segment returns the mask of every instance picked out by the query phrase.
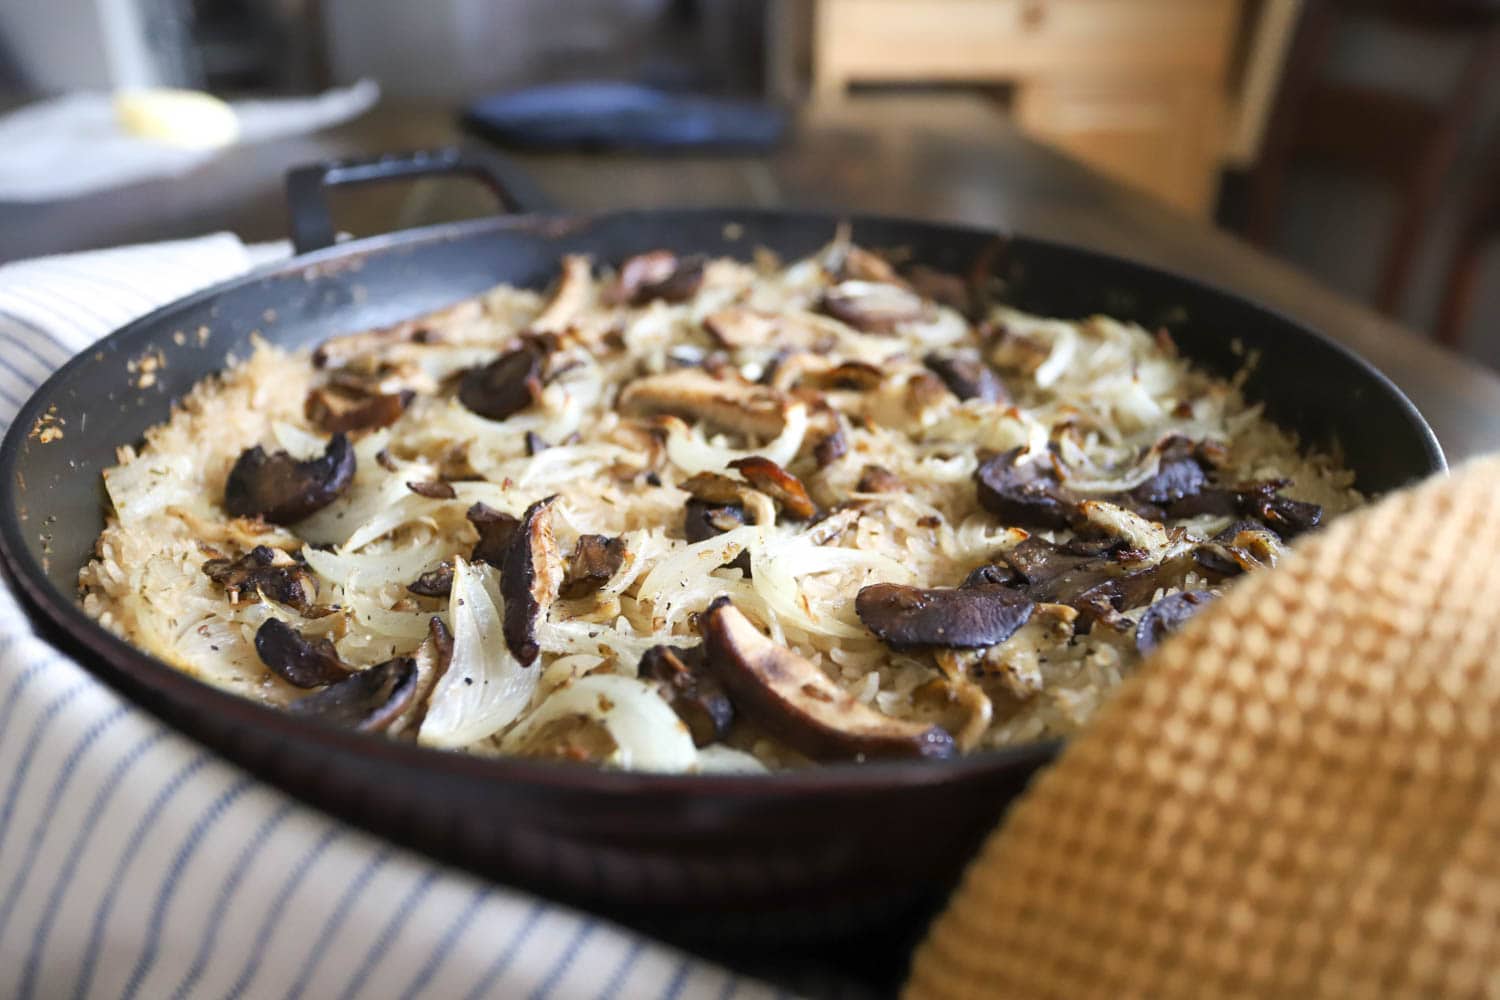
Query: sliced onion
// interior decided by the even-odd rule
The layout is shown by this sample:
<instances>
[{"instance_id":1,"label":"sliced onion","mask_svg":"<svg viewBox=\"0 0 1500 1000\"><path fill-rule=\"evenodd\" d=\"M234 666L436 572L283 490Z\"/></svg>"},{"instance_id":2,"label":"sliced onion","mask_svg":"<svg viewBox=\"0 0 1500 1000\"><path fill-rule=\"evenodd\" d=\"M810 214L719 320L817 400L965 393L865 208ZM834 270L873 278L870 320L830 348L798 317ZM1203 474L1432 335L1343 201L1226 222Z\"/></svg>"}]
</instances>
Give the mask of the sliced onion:
<instances>
[{"instance_id":1,"label":"sliced onion","mask_svg":"<svg viewBox=\"0 0 1500 1000\"><path fill-rule=\"evenodd\" d=\"M781 433L763 447L749 450L739 450L713 444L704 437L700 428L690 427L683 421L674 419L666 421L668 432L666 447L667 455L674 465L688 473L723 470L736 460L762 455L783 466L789 465L800 450L808 425L807 407L798 402L787 409Z\"/></svg>"},{"instance_id":2,"label":"sliced onion","mask_svg":"<svg viewBox=\"0 0 1500 1000\"><path fill-rule=\"evenodd\" d=\"M581 716L594 720L606 728L616 744L616 751L604 762L623 769L664 772L690 771L698 762L698 754L687 727L651 685L633 678L607 674L596 674L579 679L550 696L503 739L501 749L511 753L524 745L528 735L541 725L569 716Z\"/></svg>"},{"instance_id":3,"label":"sliced onion","mask_svg":"<svg viewBox=\"0 0 1500 1000\"><path fill-rule=\"evenodd\" d=\"M455 557L449 616L454 643L451 665L433 691L418 738L421 744L443 748L460 748L493 735L514 720L529 704L542 672L540 667L524 667L512 656L503 640L500 609L503 604L489 569Z\"/></svg>"}]
</instances>

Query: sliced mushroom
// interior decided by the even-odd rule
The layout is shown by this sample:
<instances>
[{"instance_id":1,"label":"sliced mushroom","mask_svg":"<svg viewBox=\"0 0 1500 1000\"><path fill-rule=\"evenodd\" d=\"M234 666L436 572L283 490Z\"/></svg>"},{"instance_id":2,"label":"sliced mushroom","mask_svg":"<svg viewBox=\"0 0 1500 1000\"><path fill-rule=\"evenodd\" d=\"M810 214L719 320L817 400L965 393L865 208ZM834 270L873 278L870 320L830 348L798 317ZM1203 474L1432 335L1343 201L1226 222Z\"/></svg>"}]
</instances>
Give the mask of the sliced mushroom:
<instances>
[{"instance_id":1,"label":"sliced mushroom","mask_svg":"<svg viewBox=\"0 0 1500 1000\"><path fill-rule=\"evenodd\" d=\"M545 440L533 431L527 431L524 438L525 442L526 453L528 457L532 457L547 449L550 447Z\"/></svg>"},{"instance_id":2,"label":"sliced mushroom","mask_svg":"<svg viewBox=\"0 0 1500 1000\"><path fill-rule=\"evenodd\" d=\"M753 456L732 461L729 467L738 471L752 487L769 496L778 504L786 516L795 520L806 520L816 515L816 508L803 483L772 460L761 456Z\"/></svg>"},{"instance_id":3,"label":"sliced mushroom","mask_svg":"<svg viewBox=\"0 0 1500 1000\"><path fill-rule=\"evenodd\" d=\"M886 373L875 365L857 361L846 361L834 365L806 371L799 379L801 384L824 390L870 391L877 388L885 381Z\"/></svg>"},{"instance_id":4,"label":"sliced mushroom","mask_svg":"<svg viewBox=\"0 0 1500 1000\"><path fill-rule=\"evenodd\" d=\"M1206 514L1255 518L1271 529L1280 537L1288 540L1317 526L1321 522L1323 510L1320 505L1282 496L1277 492L1290 483L1286 480L1275 479L1241 484L1231 488L1209 487L1169 505L1167 511L1172 517L1189 517Z\"/></svg>"},{"instance_id":5,"label":"sliced mushroom","mask_svg":"<svg viewBox=\"0 0 1500 1000\"><path fill-rule=\"evenodd\" d=\"M1178 630L1215 598L1211 591L1195 590L1170 594L1152 604L1141 618L1135 634L1135 646L1142 655L1148 654L1170 635Z\"/></svg>"},{"instance_id":6,"label":"sliced mushroom","mask_svg":"<svg viewBox=\"0 0 1500 1000\"><path fill-rule=\"evenodd\" d=\"M907 279L913 290L923 297L967 315L974 313L975 305L973 290L968 282L961 276L921 265L917 265L908 270Z\"/></svg>"},{"instance_id":7,"label":"sliced mushroom","mask_svg":"<svg viewBox=\"0 0 1500 1000\"><path fill-rule=\"evenodd\" d=\"M445 561L439 563L435 568L422 574L414 581L406 586L409 592L418 596L429 597L446 597L450 595L453 583L454 569L451 562Z\"/></svg>"},{"instance_id":8,"label":"sliced mushroom","mask_svg":"<svg viewBox=\"0 0 1500 1000\"><path fill-rule=\"evenodd\" d=\"M619 571L628 552L623 538L591 534L580 535L568 561L559 593L561 597L575 599L595 593Z\"/></svg>"},{"instance_id":9,"label":"sliced mushroom","mask_svg":"<svg viewBox=\"0 0 1500 1000\"><path fill-rule=\"evenodd\" d=\"M1007 524L1028 527L1057 529L1069 527L1079 498L1059 481L1051 463L1044 457L1019 465L1015 463L1024 450L1018 448L986 461L975 472L980 505Z\"/></svg>"},{"instance_id":10,"label":"sliced mushroom","mask_svg":"<svg viewBox=\"0 0 1500 1000\"><path fill-rule=\"evenodd\" d=\"M684 535L689 542L699 542L745 525L748 519L742 506L731 504L716 504L695 499L688 501L685 508Z\"/></svg>"},{"instance_id":11,"label":"sliced mushroom","mask_svg":"<svg viewBox=\"0 0 1500 1000\"><path fill-rule=\"evenodd\" d=\"M413 704L417 691L418 673L416 661L410 657L398 657L356 672L322 690L291 703L287 709L294 714L316 718L334 725L365 732L379 732L386 729Z\"/></svg>"},{"instance_id":12,"label":"sliced mushroom","mask_svg":"<svg viewBox=\"0 0 1500 1000\"><path fill-rule=\"evenodd\" d=\"M996 373L976 355L971 353L942 353L934 352L924 357L924 365L939 378L950 391L961 400L977 399L992 403L1009 403L1009 398L1004 386Z\"/></svg>"},{"instance_id":13,"label":"sliced mushroom","mask_svg":"<svg viewBox=\"0 0 1500 1000\"><path fill-rule=\"evenodd\" d=\"M234 604L259 596L292 607L305 615L316 599L316 582L304 566L282 551L260 544L237 559L218 558L206 561L202 568L206 575L223 587L230 602Z\"/></svg>"},{"instance_id":14,"label":"sliced mushroom","mask_svg":"<svg viewBox=\"0 0 1500 1000\"><path fill-rule=\"evenodd\" d=\"M413 493L426 498L444 500L456 498L456 491L452 484L442 480L431 480L429 481L410 481L406 483L407 488Z\"/></svg>"},{"instance_id":15,"label":"sliced mushroom","mask_svg":"<svg viewBox=\"0 0 1500 1000\"><path fill-rule=\"evenodd\" d=\"M1257 522L1242 520L1235 522L1215 536L1211 541L1198 546L1194 553L1195 559L1205 570L1228 577L1259 568L1275 566L1282 550L1281 540L1273 531Z\"/></svg>"},{"instance_id":16,"label":"sliced mushroom","mask_svg":"<svg viewBox=\"0 0 1500 1000\"><path fill-rule=\"evenodd\" d=\"M848 453L848 440L841 426L820 439L814 447L813 452L815 461L820 469L825 468Z\"/></svg>"},{"instance_id":17,"label":"sliced mushroom","mask_svg":"<svg viewBox=\"0 0 1500 1000\"><path fill-rule=\"evenodd\" d=\"M339 369L358 359L381 354L396 346L411 343L427 344L437 342L440 338L442 329L453 324L480 319L483 315L483 304L476 300L467 300L421 318L401 322L385 328L332 337L325 341L313 352L312 360L315 367Z\"/></svg>"},{"instance_id":18,"label":"sliced mushroom","mask_svg":"<svg viewBox=\"0 0 1500 1000\"><path fill-rule=\"evenodd\" d=\"M705 264L701 257L680 258L673 252L666 250L655 250L633 256L625 260L620 267L618 282L612 297L616 301L639 306L658 298L668 302L681 302L693 297L704 279Z\"/></svg>"},{"instance_id":19,"label":"sliced mushroom","mask_svg":"<svg viewBox=\"0 0 1500 1000\"><path fill-rule=\"evenodd\" d=\"M1005 641L1029 620L1034 602L1021 592L1006 586L972 586L956 588L923 588L891 583L881 583L864 587L857 593L855 605L860 620L891 648L904 649L935 646L953 648L976 648L992 646Z\"/></svg>"},{"instance_id":20,"label":"sliced mushroom","mask_svg":"<svg viewBox=\"0 0 1500 1000\"><path fill-rule=\"evenodd\" d=\"M483 561L497 568L503 565L506 554L520 524L520 519L495 509L482 502L476 502L466 511L466 517L478 532L479 537L471 553L471 561Z\"/></svg>"},{"instance_id":21,"label":"sliced mushroom","mask_svg":"<svg viewBox=\"0 0 1500 1000\"><path fill-rule=\"evenodd\" d=\"M859 280L845 280L826 290L818 304L822 312L861 331L872 333L892 333L900 324L920 319L924 311L924 303L920 296L906 288L891 283Z\"/></svg>"},{"instance_id":22,"label":"sliced mushroom","mask_svg":"<svg viewBox=\"0 0 1500 1000\"><path fill-rule=\"evenodd\" d=\"M1166 439L1154 448L1159 454L1159 468L1157 473L1130 491L1131 497L1139 502L1160 506L1174 503L1195 495L1209 486L1209 479L1197 458L1195 446L1185 438L1175 436Z\"/></svg>"},{"instance_id":23,"label":"sliced mushroom","mask_svg":"<svg viewBox=\"0 0 1500 1000\"><path fill-rule=\"evenodd\" d=\"M882 466L874 464L867 464L862 468L860 477L856 485L856 492L863 493L884 493L901 492L906 488L902 480L889 470Z\"/></svg>"},{"instance_id":24,"label":"sliced mushroom","mask_svg":"<svg viewBox=\"0 0 1500 1000\"><path fill-rule=\"evenodd\" d=\"M579 312L587 305L591 295L592 283L591 263L588 257L579 255L567 255L562 258L561 274L545 307L531 322L529 329L536 333L562 334L566 332Z\"/></svg>"},{"instance_id":25,"label":"sliced mushroom","mask_svg":"<svg viewBox=\"0 0 1500 1000\"><path fill-rule=\"evenodd\" d=\"M724 740L734 719L734 707L719 680L706 669L704 649L700 646L682 648L664 645L649 648L639 661L638 676L656 682L664 697L689 730L696 746L701 747Z\"/></svg>"},{"instance_id":26,"label":"sliced mushroom","mask_svg":"<svg viewBox=\"0 0 1500 1000\"><path fill-rule=\"evenodd\" d=\"M724 430L766 438L776 437L784 427L787 400L780 392L746 381L736 376L720 380L700 369L684 368L670 372L642 377L629 384L620 396L620 406L627 411L639 414L671 414L687 419L703 421Z\"/></svg>"},{"instance_id":27,"label":"sliced mushroom","mask_svg":"<svg viewBox=\"0 0 1500 1000\"><path fill-rule=\"evenodd\" d=\"M289 524L303 519L330 504L350 486L356 470L356 454L343 433L336 433L331 439L323 456L301 462L284 451L268 453L258 445L242 452L229 474L225 485L224 506L231 515L256 517L278 524Z\"/></svg>"},{"instance_id":28,"label":"sliced mushroom","mask_svg":"<svg viewBox=\"0 0 1500 1000\"><path fill-rule=\"evenodd\" d=\"M500 588L504 603L502 630L507 647L523 666L530 666L541 652L535 634L539 622L546 613L559 589L562 574L559 554L551 523L552 506L558 498L554 495L534 503L526 510L502 562Z\"/></svg>"},{"instance_id":29,"label":"sliced mushroom","mask_svg":"<svg viewBox=\"0 0 1500 1000\"><path fill-rule=\"evenodd\" d=\"M518 347L485 366L468 370L462 377L458 394L460 402L471 411L492 420L502 420L540 401L543 388L543 372L546 353L537 340L527 339Z\"/></svg>"},{"instance_id":30,"label":"sliced mushroom","mask_svg":"<svg viewBox=\"0 0 1500 1000\"><path fill-rule=\"evenodd\" d=\"M858 701L832 681L816 665L763 635L726 597L713 601L700 617L707 666L728 691L737 709L793 748L817 760L888 757L949 758L956 752L952 736L940 727L891 718Z\"/></svg>"},{"instance_id":31,"label":"sliced mushroom","mask_svg":"<svg viewBox=\"0 0 1500 1000\"><path fill-rule=\"evenodd\" d=\"M279 676L295 686L303 688L321 687L342 680L357 669L345 663L339 655L332 641L325 637L309 640L291 626L276 618L269 618L257 630L254 643L258 656L264 664Z\"/></svg>"},{"instance_id":32,"label":"sliced mushroom","mask_svg":"<svg viewBox=\"0 0 1500 1000\"><path fill-rule=\"evenodd\" d=\"M409 735L414 739L425 718L431 692L450 666L453 654L454 638L441 617L434 615L429 620L428 635L414 654L417 676L413 697L405 710L399 713L386 731L392 738Z\"/></svg>"},{"instance_id":33,"label":"sliced mushroom","mask_svg":"<svg viewBox=\"0 0 1500 1000\"><path fill-rule=\"evenodd\" d=\"M709 504L743 506L749 488L746 483L718 473L710 472L701 472L693 475L679 484L679 488L688 493L696 500Z\"/></svg>"},{"instance_id":34,"label":"sliced mushroom","mask_svg":"<svg viewBox=\"0 0 1500 1000\"><path fill-rule=\"evenodd\" d=\"M343 386L330 384L313 388L304 402L304 414L309 421L326 433L348 432L386 427L398 420L415 394L409 391L390 393L369 393Z\"/></svg>"}]
</instances>

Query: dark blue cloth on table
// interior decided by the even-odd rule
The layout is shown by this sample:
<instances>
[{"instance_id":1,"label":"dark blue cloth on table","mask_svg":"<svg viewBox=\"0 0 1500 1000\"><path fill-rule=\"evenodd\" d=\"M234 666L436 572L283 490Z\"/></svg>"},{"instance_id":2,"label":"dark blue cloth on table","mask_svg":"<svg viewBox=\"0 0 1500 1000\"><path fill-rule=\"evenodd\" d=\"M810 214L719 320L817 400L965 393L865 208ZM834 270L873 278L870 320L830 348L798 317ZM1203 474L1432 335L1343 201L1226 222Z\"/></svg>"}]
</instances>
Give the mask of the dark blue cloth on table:
<instances>
[{"instance_id":1,"label":"dark blue cloth on table","mask_svg":"<svg viewBox=\"0 0 1500 1000\"><path fill-rule=\"evenodd\" d=\"M776 144L785 129L785 113L760 102L675 93L631 83L582 82L534 87L480 98L465 110L462 123L470 130L504 147L534 149L645 149L766 148Z\"/></svg>"}]
</instances>

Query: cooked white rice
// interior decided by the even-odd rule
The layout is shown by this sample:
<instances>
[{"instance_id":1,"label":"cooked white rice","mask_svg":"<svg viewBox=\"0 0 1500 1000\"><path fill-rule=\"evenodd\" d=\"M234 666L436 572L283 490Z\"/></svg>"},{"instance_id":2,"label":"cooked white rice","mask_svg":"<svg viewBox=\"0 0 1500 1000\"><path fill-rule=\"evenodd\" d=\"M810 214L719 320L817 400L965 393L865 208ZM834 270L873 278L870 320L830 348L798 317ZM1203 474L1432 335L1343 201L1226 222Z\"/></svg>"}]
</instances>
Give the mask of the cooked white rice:
<instances>
[{"instance_id":1,"label":"cooked white rice","mask_svg":"<svg viewBox=\"0 0 1500 1000\"><path fill-rule=\"evenodd\" d=\"M818 257L781 267L763 257L754 265L716 259L689 301L610 305L611 273L585 282L580 300L560 302L505 286L419 322L434 335L375 349L389 380L418 393L391 427L354 434L358 468L349 493L291 528L226 515L221 502L229 470L243 450L258 444L308 458L328 441L303 412L307 394L330 373L266 343L203 383L104 476L113 511L81 578L84 607L114 632L180 670L240 695L280 706L304 695L260 663L252 638L267 617L283 618L308 636L329 636L348 663L364 666L418 650L436 613L454 630L468 669L497 670L483 650L502 642L489 620L501 605L493 571L479 563L460 567L458 592L488 597L455 621L446 599L413 596L405 586L441 561L468 556L476 535L464 512L477 501L518 516L535 500L558 493L554 528L564 554L582 533L624 537L628 557L598 595L555 603L538 633L543 653L505 711L488 712L463 685L438 683L417 740L479 753L569 753L621 767L702 770L795 766L806 759L742 720L723 744L697 751L653 687L633 681L642 652L654 644L696 642L695 615L722 593L773 637L813 661L859 700L893 717L942 721L967 751L1037 740L1077 730L1139 660L1130 631L1099 627L1077 636L1063 616L1040 611L1008 641L981 653L894 652L869 632L853 611L856 591L878 581L949 587L1027 535L980 508L973 477L981 457L1019 447L1054 452L1080 493L1128 489L1155 471L1141 460L1166 435L1223 443L1222 480L1291 479L1293 494L1335 515L1361 502L1349 474L1327 455L1305 455L1230 384L1193 369L1154 333L1104 317L1064 322L997 308L988 319L1007 333L990 352L1015 406L935 392L921 359L931 350L981 345L977 329L955 310L929 303L924 316L887 334L863 333L814 308L832 279ZM813 456L814 432L795 405L774 441L713 434L704 424L621 415L616 397L631 380L720 355L748 380L760 379L789 347L816 342L808 363L858 361L878 366L884 377L868 391L829 389L820 395L845 417L847 453L821 468ZM692 545L683 538L684 479L747 454L770 454L800 478L831 520L813 525L771 518L767 499L759 523ZM490 361L539 324L562 335L567 362L535 405L499 422L471 413L455 397L450 376ZM234 602L201 568L209 556L235 557L262 543L304 557L318 580L317 604L338 609L314 618L265 599ZM704 329L704 318L733 305L775 318L776 338L725 352ZM1171 524L1178 545L1212 537L1230 519L1204 516ZM871 463L890 471L902 489L861 495L855 488ZM938 697L929 682L981 660L987 668ZM405 484L452 477L453 499L420 497ZM633 725L615 725L586 706L630 702ZM741 548L749 550L753 574L721 566ZM608 735L591 743L577 732L603 724ZM527 458L528 431L550 446ZM1189 575L1185 590L1209 585Z\"/></svg>"}]
</instances>

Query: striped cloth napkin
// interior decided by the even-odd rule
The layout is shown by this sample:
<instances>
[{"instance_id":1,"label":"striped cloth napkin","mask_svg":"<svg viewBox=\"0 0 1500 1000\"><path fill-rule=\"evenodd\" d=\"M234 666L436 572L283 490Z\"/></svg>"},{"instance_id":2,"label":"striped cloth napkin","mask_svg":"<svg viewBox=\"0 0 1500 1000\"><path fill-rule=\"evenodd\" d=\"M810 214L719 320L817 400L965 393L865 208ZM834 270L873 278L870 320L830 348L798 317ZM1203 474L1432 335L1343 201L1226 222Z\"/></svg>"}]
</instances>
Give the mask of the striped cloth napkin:
<instances>
[{"instance_id":1,"label":"striped cloth napkin","mask_svg":"<svg viewBox=\"0 0 1500 1000\"><path fill-rule=\"evenodd\" d=\"M291 800L139 711L34 634L11 594L0 585L0 996L22 998L338 998L752 998L786 994L594 918L488 883L394 847ZM94 340L152 308L286 252L284 247L247 248L229 233L195 240L35 260L0 266L0 431L49 372Z\"/></svg>"}]
</instances>

